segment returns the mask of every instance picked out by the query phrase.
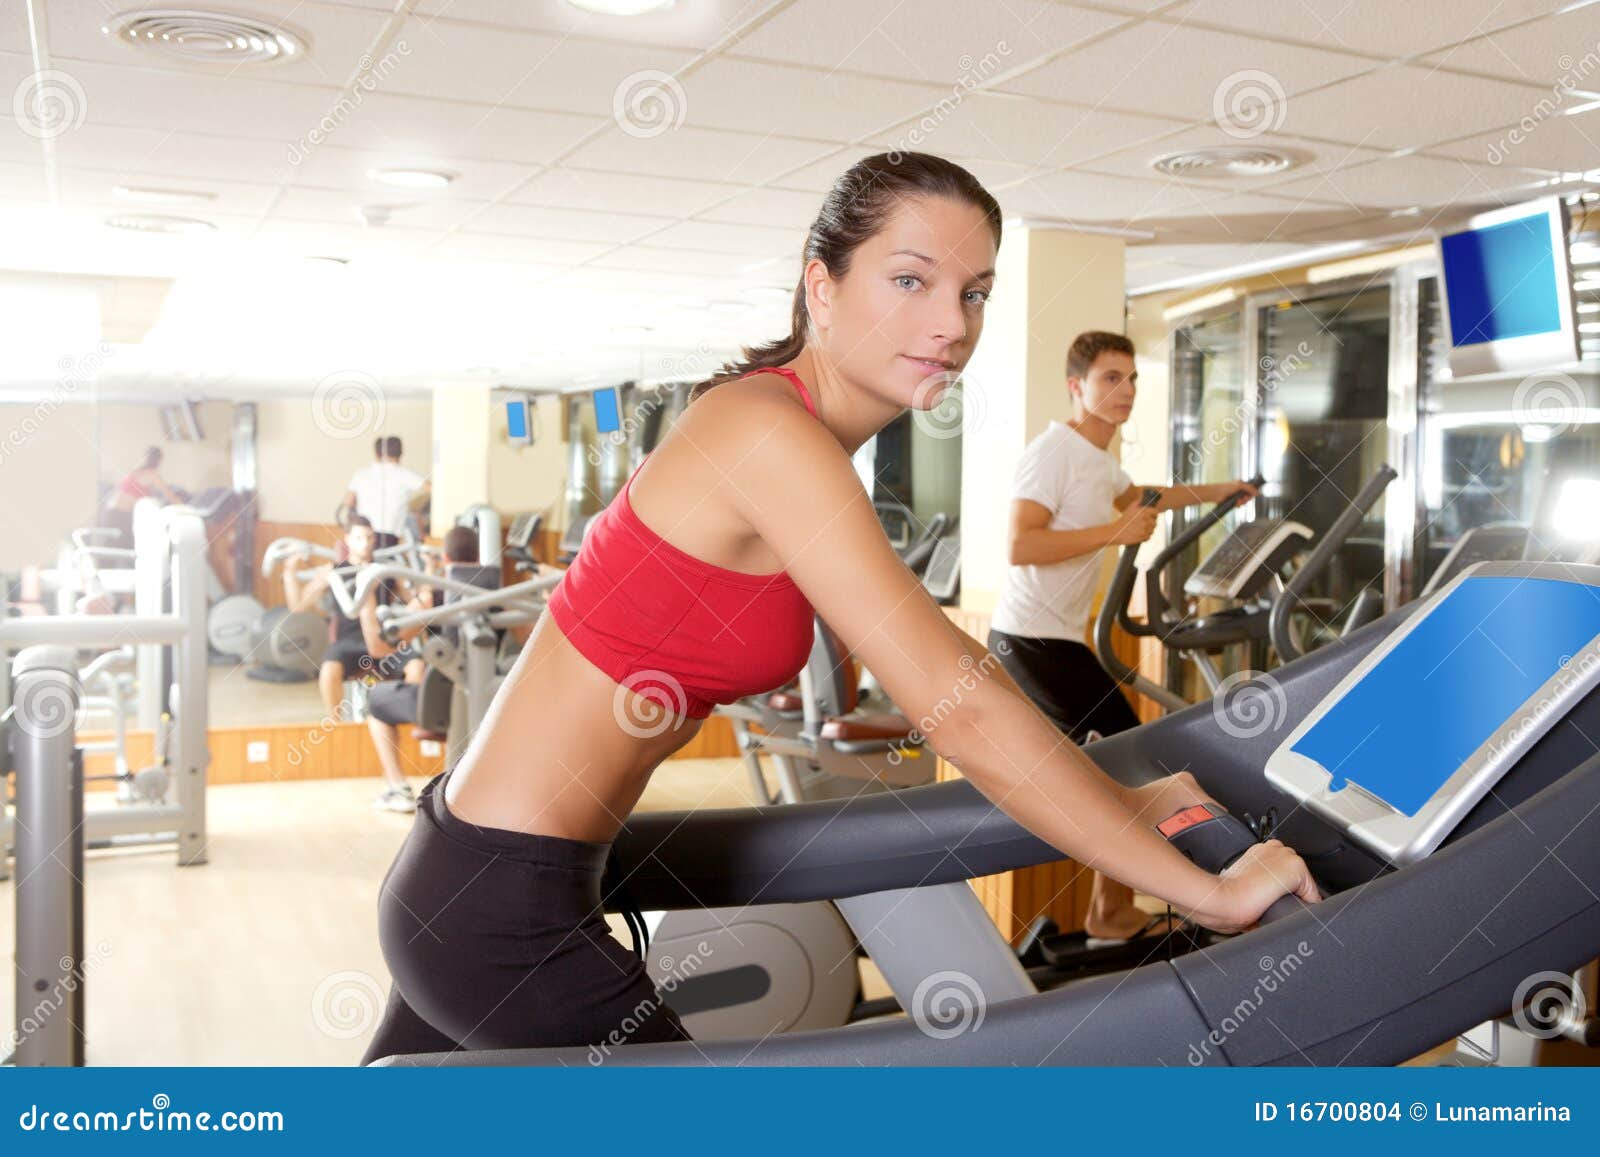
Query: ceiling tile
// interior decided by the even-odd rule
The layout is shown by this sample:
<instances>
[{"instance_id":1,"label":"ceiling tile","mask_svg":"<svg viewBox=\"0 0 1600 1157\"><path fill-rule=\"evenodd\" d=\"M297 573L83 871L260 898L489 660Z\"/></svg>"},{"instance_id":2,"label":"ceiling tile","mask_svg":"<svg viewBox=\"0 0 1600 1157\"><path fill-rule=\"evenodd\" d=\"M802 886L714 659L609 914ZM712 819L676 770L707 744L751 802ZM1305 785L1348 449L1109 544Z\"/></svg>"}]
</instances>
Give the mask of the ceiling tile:
<instances>
[{"instance_id":1,"label":"ceiling tile","mask_svg":"<svg viewBox=\"0 0 1600 1157\"><path fill-rule=\"evenodd\" d=\"M743 184L760 184L783 172L816 159L834 149L825 143L751 134L700 129L686 125L649 136L632 135L613 125L592 141L587 142L563 160L574 167L707 180Z\"/></svg>"},{"instance_id":2,"label":"ceiling tile","mask_svg":"<svg viewBox=\"0 0 1600 1157\"><path fill-rule=\"evenodd\" d=\"M443 156L525 164L544 163L554 159L605 121L571 115L425 99L382 93L366 98L361 107L327 139L343 147L422 152Z\"/></svg>"},{"instance_id":3,"label":"ceiling tile","mask_svg":"<svg viewBox=\"0 0 1600 1157\"><path fill-rule=\"evenodd\" d=\"M1417 206L1434 207L1452 204L1472 204L1518 197L1517 188L1527 191L1543 175L1510 167L1496 167L1457 160L1442 160L1413 155L1399 158L1388 158L1336 171L1291 180L1272 186L1272 195L1308 197L1326 202L1339 200L1353 207L1395 209Z\"/></svg>"},{"instance_id":4,"label":"ceiling tile","mask_svg":"<svg viewBox=\"0 0 1600 1157\"><path fill-rule=\"evenodd\" d=\"M644 46L611 44L446 22L427 23L415 18L407 23L401 37L412 49L399 68L383 82L382 91L504 106L580 113L600 117L611 117L617 93L640 73L674 73L695 58L692 52Z\"/></svg>"},{"instance_id":5,"label":"ceiling tile","mask_svg":"<svg viewBox=\"0 0 1600 1157\"><path fill-rule=\"evenodd\" d=\"M968 0L853 0L848 4L803 0L787 7L729 49L732 54L807 65L819 69L868 73L939 85L948 93L953 85L966 88L1124 22L1126 17L1040 0L1009 0L1005 3L973 3Z\"/></svg>"},{"instance_id":6,"label":"ceiling tile","mask_svg":"<svg viewBox=\"0 0 1600 1157\"><path fill-rule=\"evenodd\" d=\"M175 73L77 62L67 70L84 92L87 123L174 131L245 135L288 142L300 138L335 110L338 89L266 81L240 75Z\"/></svg>"},{"instance_id":7,"label":"ceiling tile","mask_svg":"<svg viewBox=\"0 0 1600 1157\"><path fill-rule=\"evenodd\" d=\"M1283 130L1374 148L1393 149L1422 147L1513 123L1531 111L1542 94L1538 88L1483 78L1468 77L1419 66L1395 66L1348 80L1335 86L1290 98Z\"/></svg>"},{"instance_id":8,"label":"ceiling tile","mask_svg":"<svg viewBox=\"0 0 1600 1157\"><path fill-rule=\"evenodd\" d=\"M1586 171L1600 167L1600 117L1595 110L1575 116L1557 115L1502 127L1492 131L1430 148L1427 153L1455 157L1492 166L1510 164L1552 171Z\"/></svg>"},{"instance_id":9,"label":"ceiling tile","mask_svg":"<svg viewBox=\"0 0 1600 1157\"><path fill-rule=\"evenodd\" d=\"M272 220L292 220L361 225L361 208L385 208L390 213L389 224L368 227L375 235L394 228L445 230L459 227L484 207L485 203L454 197L406 196L398 189L379 192L291 188L285 190L273 209Z\"/></svg>"},{"instance_id":10,"label":"ceiling tile","mask_svg":"<svg viewBox=\"0 0 1600 1157\"><path fill-rule=\"evenodd\" d=\"M814 192L767 188L741 192L730 200L706 211L701 215L704 220L763 225L805 231L816 218L822 199Z\"/></svg>"},{"instance_id":11,"label":"ceiling tile","mask_svg":"<svg viewBox=\"0 0 1600 1157\"><path fill-rule=\"evenodd\" d=\"M205 64L171 56L101 31L110 15L145 5L57 2L48 6L48 34L53 67L71 73L79 60L136 68L318 85L339 89L353 77L361 60L387 24L387 12L306 4L257 6L252 15L278 21L307 39L308 52L257 64ZM6 4L0 12L0 50L23 53L29 52L25 3Z\"/></svg>"},{"instance_id":12,"label":"ceiling tile","mask_svg":"<svg viewBox=\"0 0 1600 1157\"><path fill-rule=\"evenodd\" d=\"M875 135L870 140L887 148L912 149L956 156L975 157L1040 168L1070 165L1183 127L1179 121L1029 99L980 94L962 101L944 114Z\"/></svg>"},{"instance_id":13,"label":"ceiling tile","mask_svg":"<svg viewBox=\"0 0 1600 1157\"><path fill-rule=\"evenodd\" d=\"M393 194L397 191L374 180L369 174L377 170L399 168L443 171L452 174L448 195L473 200L494 200L509 193L538 171L534 166L461 159L433 152L402 150L386 151L351 149L326 145L315 150L296 167L293 176L294 183L301 186L368 191L376 196Z\"/></svg>"},{"instance_id":14,"label":"ceiling tile","mask_svg":"<svg viewBox=\"0 0 1600 1157\"><path fill-rule=\"evenodd\" d=\"M1280 149L1299 155L1303 160L1283 176L1304 175L1371 160L1383 155L1379 151L1267 133L1240 140L1212 124L1185 130L1170 136L1154 140L1112 156L1099 158L1081 165L1084 170L1137 178L1159 177L1150 164L1157 157L1196 149L1238 147ZM1259 177L1219 175L1187 178L1195 186L1242 189L1263 186L1269 180Z\"/></svg>"},{"instance_id":15,"label":"ceiling tile","mask_svg":"<svg viewBox=\"0 0 1600 1157\"><path fill-rule=\"evenodd\" d=\"M739 191L743 187L711 182L574 169L563 166L540 171L507 198L517 204L582 207L597 212L643 213L676 217L692 215Z\"/></svg>"},{"instance_id":16,"label":"ceiling tile","mask_svg":"<svg viewBox=\"0 0 1600 1157\"><path fill-rule=\"evenodd\" d=\"M713 252L766 257L790 251L799 253L804 237L804 229L784 229L716 222L689 221L673 225L649 236L648 242L651 247L703 250Z\"/></svg>"},{"instance_id":17,"label":"ceiling tile","mask_svg":"<svg viewBox=\"0 0 1600 1157\"><path fill-rule=\"evenodd\" d=\"M745 60L715 59L683 80L683 108L689 125L763 133L772 130L775 101L785 109L783 128L787 135L848 142L932 108L945 93L934 87L807 69L781 67Z\"/></svg>"},{"instance_id":18,"label":"ceiling tile","mask_svg":"<svg viewBox=\"0 0 1600 1157\"><path fill-rule=\"evenodd\" d=\"M493 261L530 262L556 266L573 265L599 255L612 247L605 243L519 237L473 232L455 232L440 241L430 250L431 255Z\"/></svg>"},{"instance_id":19,"label":"ceiling tile","mask_svg":"<svg viewBox=\"0 0 1600 1157\"><path fill-rule=\"evenodd\" d=\"M1600 6L1591 5L1472 40L1427 57L1428 63L1544 86L1549 94L1569 105L1580 103L1562 90L1569 89L1600 90Z\"/></svg>"},{"instance_id":20,"label":"ceiling tile","mask_svg":"<svg viewBox=\"0 0 1600 1157\"><path fill-rule=\"evenodd\" d=\"M692 4L677 4L665 10L626 17L612 16L584 11L564 0L420 0L415 9L441 36L448 36L447 24L456 21L478 22L529 31L673 47L706 49L775 4L770 0L697 0Z\"/></svg>"},{"instance_id":21,"label":"ceiling tile","mask_svg":"<svg viewBox=\"0 0 1600 1157\"><path fill-rule=\"evenodd\" d=\"M502 203L487 207L472 220L472 231L534 237L621 244L659 229L669 218L552 208Z\"/></svg>"},{"instance_id":22,"label":"ceiling tile","mask_svg":"<svg viewBox=\"0 0 1600 1157\"><path fill-rule=\"evenodd\" d=\"M1392 57L1413 55L1559 7L1566 0L1411 0L1403 5L1384 0L1342 0L1262 4L1255 0L1199 0L1162 14L1160 18L1217 24L1237 31L1306 42L1322 47Z\"/></svg>"},{"instance_id":23,"label":"ceiling tile","mask_svg":"<svg viewBox=\"0 0 1600 1157\"><path fill-rule=\"evenodd\" d=\"M1141 24L1116 33L1002 85L1005 90L1101 108L1137 111L1187 120L1207 120L1230 113L1242 127L1259 128L1263 117L1280 127L1286 97L1374 67L1370 59L1316 48L1289 46L1240 35L1169 24Z\"/></svg>"}]
</instances>

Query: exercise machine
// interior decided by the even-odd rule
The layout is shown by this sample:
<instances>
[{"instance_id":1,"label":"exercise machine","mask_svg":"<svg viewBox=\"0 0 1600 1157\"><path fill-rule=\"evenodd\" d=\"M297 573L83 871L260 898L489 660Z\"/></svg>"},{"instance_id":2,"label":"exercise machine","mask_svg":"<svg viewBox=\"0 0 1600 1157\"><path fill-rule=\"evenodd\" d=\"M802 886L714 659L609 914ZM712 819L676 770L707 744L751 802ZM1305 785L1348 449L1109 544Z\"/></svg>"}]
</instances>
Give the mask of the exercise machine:
<instances>
[{"instance_id":1,"label":"exercise machine","mask_svg":"<svg viewBox=\"0 0 1600 1157\"><path fill-rule=\"evenodd\" d=\"M1096 619L1094 637L1096 657L1117 683L1130 685L1170 712L1190 706L1192 700L1136 671L1115 655L1112 625L1136 637L1153 637L1196 667L1210 697L1223 686L1224 679L1211 656L1236 645L1258 647L1270 639L1287 659L1300 654L1298 642L1289 634L1291 612L1308 606L1304 592L1396 477L1392 467L1382 466L1285 583L1283 573L1316 539L1312 529L1287 519L1257 518L1243 523L1201 561L1184 585L1185 606L1171 607L1166 594L1166 573L1188 549L1238 505L1238 495L1231 496L1186 527L1159 552L1145 573L1146 621L1136 622L1128 609L1138 577L1138 544L1126 545ZM1376 605L1360 598L1345 628L1351 631L1375 616ZM1229 605L1201 614L1187 600L1222 599ZM1147 489L1139 500L1146 506L1159 502L1159 491Z\"/></svg>"},{"instance_id":2,"label":"exercise machine","mask_svg":"<svg viewBox=\"0 0 1600 1157\"><path fill-rule=\"evenodd\" d=\"M207 567L204 527L198 516L145 498L134 507L136 609L130 615L60 615L0 620L0 714L13 705L10 672L12 652L37 645L90 650L134 648L135 688L131 697L138 725L153 731L160 763L135 774L134 792L121 791L109 807L88 808L83 819L88 847L151 843L175 844L180 867L207 861L205 793L208 763L208 684L206 634ZM74 691L72 713L61 715L57 725L70 736L76 733L81 689ZM9 814L0 818L0 849L15 841L21 829ZM96 668L91 662L88 672L109 671L121 657ZM0 855L0 878L5 874L6 860ZM73 684L78 685L77 664L73 662Z\"/></svg>"},{"instance_id":3,"label":"exercise machine","mask_svg":"<svg viewBox=\"0 0 1600 1157\"><path fill-rule=\"evenodd\" d=\"M1524 1005L1530 977L1570 978L1600 954L1600 756L1583 736L1600 729L1600 568L1507 563L1475 566L1437 597L1409 604L1273 673L1273 723L1244 733L1203 704L1088 746L1089 755L1115 780L1134 788L1187 766L1218 806L1167 817L1159 830L1213 873L1262 835L1283 840L1303 855L1326 899L1309 907L1291 898L1276 902L1253 929L1183 956L1016 999L937 955L923 960L907 1018L850 1027L688 1043L563 1048L468 1051L389 1058L379 1063L410 1066L511 1065L1383 1065L1399 1063L1484 1023L1595 1043L1595 1019L1582 1013L1543 1020ZM672 910L804 902L915 891L1058 859L1061 853L997 810L969 780L790 807L634 815L618 836L614 852L634 903ZM1324 769L1336 750L1316 745L1328 735L1352 745L1376 725L1383 734L1331 778L1302 768L1299 790L1279 787L1282 760L1299 756ZM1388 860L1373 837L1397 820L1427 830L1411 862ZM1436 667L1439 692L1413 696L1407 672ZM1484 659L1492 645L1509 647L1523 672ZM1350 812L1308 802L1349 791Z\"/></svg>"}]
</instances>

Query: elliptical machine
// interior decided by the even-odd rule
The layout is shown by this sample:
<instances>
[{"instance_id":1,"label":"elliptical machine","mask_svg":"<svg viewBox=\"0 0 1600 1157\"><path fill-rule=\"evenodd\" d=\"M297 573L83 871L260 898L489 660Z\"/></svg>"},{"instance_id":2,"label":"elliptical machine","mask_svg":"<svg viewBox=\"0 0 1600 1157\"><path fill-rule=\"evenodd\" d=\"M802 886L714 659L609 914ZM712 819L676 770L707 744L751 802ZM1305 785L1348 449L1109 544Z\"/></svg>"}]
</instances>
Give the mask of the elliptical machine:
<instances>
[{"instance_id":1,"label":"elliptical machine","mask_svg":"<svg viewBox=\"0 0 1600 1157\"><path fill-rule=\"evenodd\" d=\"M1305 593L1380 498L1397 473L1385 463L1318 542L1311 528L1287 519L1258 518L1242 524L1204 559L1183 585L1188 599L1223 598L1234 604L1207 614L1169 604L1162 581L1166 571L1186 550L1237 506L1242 492L1231 495L1172 539L1145 571L1146 622L1134 621L1128 608L1138 575L1138 543L1125 547L1096 620L1094 638L1096 657L1116 682L1133 687L1171 712L1193 705L1190 699L1139 673L1114 654L1112 625L1136 637L1153 637L1194 665L1212 696L1225 686L1213 656L1231 646L1273 644L1283 662L1299 656L1304 646L1292 628L1291 614L1315 608ZM1375 619L1383 608L1377 593L1366 589L1355 599L1339 633L1346 634ZM1316 547L1286 581L1282 572L1316 540ZM1140 502L1150 507L1159 500L1159 491L1146 490ZM1259 474L1251 483L1259 488L1265 481Z\"/></svg>"}]
</instances>

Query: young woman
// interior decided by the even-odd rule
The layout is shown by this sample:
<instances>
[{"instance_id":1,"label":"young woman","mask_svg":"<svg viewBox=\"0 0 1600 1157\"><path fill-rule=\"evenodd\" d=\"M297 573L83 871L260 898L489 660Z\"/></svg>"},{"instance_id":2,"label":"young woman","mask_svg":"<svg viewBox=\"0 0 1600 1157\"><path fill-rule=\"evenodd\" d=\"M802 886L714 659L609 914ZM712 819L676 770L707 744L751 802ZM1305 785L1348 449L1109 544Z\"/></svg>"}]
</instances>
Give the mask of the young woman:
<instances>
[{"instance_id":1,"label":"young woman","mask_svg":"<svg viewBox=\"0 0 1600 1157\"><path fill-rule=\"evenodd\" d=\"M164 455L160 447L150 446L146 450L141 464L127 473L107 495L101 513L101 525L119 530L122 536L117 545L132 546L133 509L140 498L150 496L159 497L165 504L182 502L182 496L164 481L158 471Z\"/></svg>"},{"instance_id":2,"label":"young woman","mask_svg":"<svg viewBox=\"0 0 1600 1157\"><path fill-rule=\"evenodd\" d=\"M790 334L697 387L684 414L597 521L459 765L424 788L413 829L385 879L379 906L380 941L395 983L366 1059L411 1052L683 1039L683 1026L603 921L601 880L610 843L658 764L692 737L713 705L783 684L805 663L816 609L911 719L943 718L927 740L1002 809L1074 859L1101 869L1221 932L1244 929L1285 892L1319 898L1303 861L1277 840L1255 846L1220 878L1202 871L1158 835L1152 824L1204 795L1186 774L1134 791L1110 781L998 670L945 714L952 691L987 652L950 622L894 553L850 460L853 451L910 404L929 409L970 357L980 332L1002 230L999 205L964 168L925 154L880 154L857 163L834 184L808 234Z\"/></svg>"}]
</instances>

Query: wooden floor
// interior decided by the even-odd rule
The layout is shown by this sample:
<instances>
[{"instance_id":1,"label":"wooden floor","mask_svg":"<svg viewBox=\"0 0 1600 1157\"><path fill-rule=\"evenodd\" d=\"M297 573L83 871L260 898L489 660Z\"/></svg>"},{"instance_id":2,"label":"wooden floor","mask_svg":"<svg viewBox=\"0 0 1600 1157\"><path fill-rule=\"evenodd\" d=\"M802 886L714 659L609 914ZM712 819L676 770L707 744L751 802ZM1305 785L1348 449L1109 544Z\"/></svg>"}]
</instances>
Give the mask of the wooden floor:
<instances>
[{"instance_id":1,"label":"wooden floor","mask_svg":"<svg viewBox=\"0 0 1600 1157\"><path fill-rule=\"evenodd\" d=\"M360 1059L389 985L375 927L378 888L413 818L370 808L380 780L334 780L213 786L209 791L210 863L177 870L171 850L91 853L86 867L87 1061L96 1066L351 1065ZM642 805L652 810L743 805L749 797L743 766L734 760L678 760L658 769ZM12 957L14 926L12 886L0 883L0 958ZM14 984L0 985L0 1025L14 1026Z\"/></svg>"}]
</instances>

